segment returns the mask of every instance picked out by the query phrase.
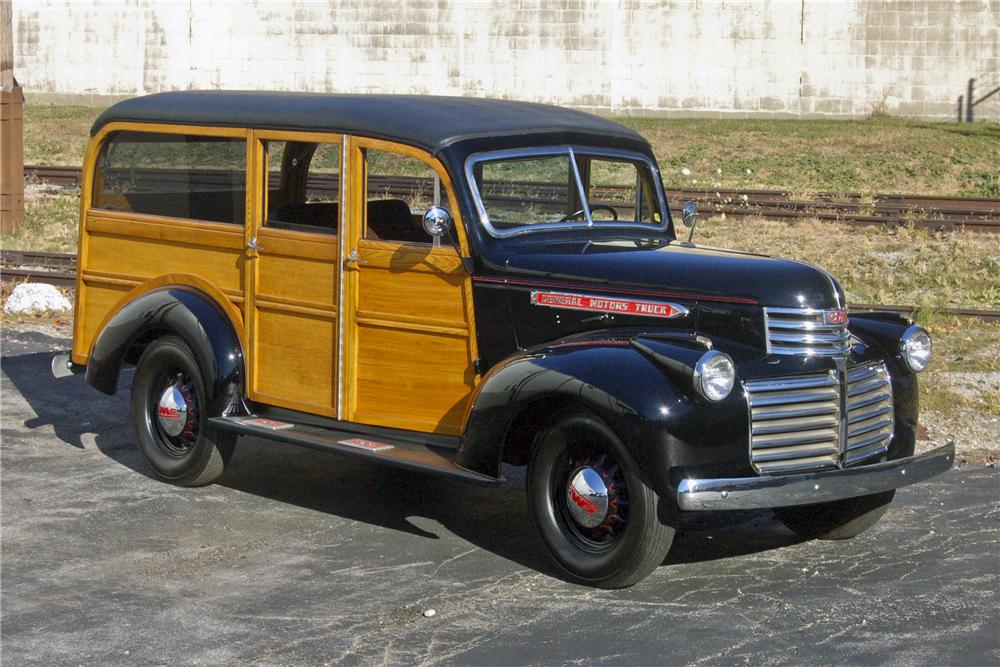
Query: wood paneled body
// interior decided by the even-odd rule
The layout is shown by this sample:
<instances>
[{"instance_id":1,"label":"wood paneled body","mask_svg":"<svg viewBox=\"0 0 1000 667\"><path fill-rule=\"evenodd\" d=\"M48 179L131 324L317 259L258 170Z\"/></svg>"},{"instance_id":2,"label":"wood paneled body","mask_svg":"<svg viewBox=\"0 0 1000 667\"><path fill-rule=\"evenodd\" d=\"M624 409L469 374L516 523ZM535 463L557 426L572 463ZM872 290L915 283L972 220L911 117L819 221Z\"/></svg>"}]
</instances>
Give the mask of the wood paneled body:
<instances>
[{"instance_id":1,"label":"wood paneled body","mask_svg":"<svg viewBox=\"0 0 1000 667\"><path fill-rule=\"evenodd\" d=\"M269 404L334 417L337 412L337 367L338 329L337 306L339 297L338 268L339 257L337 237L299 233L292 231L262 228L256 233L260 249L255 260L255 288L253 292L253 314L250 319L251 361L251 399Z\"/></svg>"},{"instance_id":2,"label":"wood paneled body","mask_svg":"<svg viewBox=\"0 0 1000 667\"><path fill-rule=\"evenodd\" d=\"M460 435L465 408L477 381L471 280L460 258L469 251L451 182L441 163L422 151L386 142L324 134L120 123L107 126L89 143L84 170L73 360L84 364L101 327L119 309L144 290L167 284L188 284L208 292L223 306L242 338L247 367L247 395L252 401L364 424L450 435ZM90 208L100 142L112 132L123 129L147 132L189 133L245 139L247 162L245 224L231 224ZM364 238L366 191L364 151L370 147L418 158L437 174L455 220L458 247ZM340 215L334 228L318 233L267 225L268 172L264 141L337 143L345 159L340 166ZM364 261L349 262L351 250Z\"/></svg>"},{"instance_id":3,"label":"wood paneled body","mask_svg":"<svg viewBox=\"0 0 1000 667\"><path fill-rule=\"evenodd\" d=\"M467 275L454 248L440 248L362 240L358 246L358 255L368 262L357 271L357 307L354 313L355 359L356 373L352 420L363 423L452 435L459 434L465 405L474 385L472 338L467 315L470 306L466 285Z\"/></svg>"}]
</instances>

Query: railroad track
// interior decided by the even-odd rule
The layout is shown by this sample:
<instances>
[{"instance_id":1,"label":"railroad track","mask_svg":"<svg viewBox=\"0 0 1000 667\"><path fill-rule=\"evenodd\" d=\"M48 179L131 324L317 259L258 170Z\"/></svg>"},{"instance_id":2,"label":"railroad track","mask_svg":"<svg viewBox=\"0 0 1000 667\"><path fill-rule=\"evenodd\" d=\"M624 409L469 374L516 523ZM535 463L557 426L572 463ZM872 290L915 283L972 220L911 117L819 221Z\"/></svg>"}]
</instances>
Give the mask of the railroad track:
<instances>
[{"instance_id":1,"label":"railroad track","mask_svg":"<svg viewBox=\"0 0 1000 667\"><path fill-rule=\"evenodd\" d=\"M943 197L883 194L867 197L855 194L819 193L807 200L788 192L767 190L719 190L667 189L668 203L673 213L678 214L685 201L694 200L704 213L738 218L761 217L783 220L815 219L864 226L894 226L907 225L939 231L961 230L1000 233L1000 199ZM369 184L369 193L397 197L428 196L434 186L429 179L401 176L371 177ZM80 168L73 167L25 166L25 177L63 187L80 187ZM560 184L512 183L522 192L531 191L530 202L544 206L558 206L560 193L565 186ZM190 172L162 170L132 170L137 181L147 178L161 184L176 178L178 184L189 182ZM592 203L615 205L630 191L628 186L606 186L594 188ZM317 196L336 195L339 185L337 176L310 176L308 187L310 194ZM194 173L200 186L230 185L228 172L201 171ZM524 196L505 196L501 193L492 199L500 201L526 201Z\"/></svg>"},{"instance_id":2,"label":"railroad track","mask_svg":"<svg viewBox=\"0 0 1000 667\"><path fill-rule=\"evenodd\" d=\"M71 254L8 250L2 250L0 254L0 277L5 281L11 280L15 282L38 282L51 284L62 287L75 287L76 256ZM1000 321L1000 310L953 308L934 309L937 314L980 319L984 321ZM869 304L849 304L850 310L863 311L888 311L911 315L919 309L915 306L894 304L873 305Z\"/></svg>"}]
</instances>

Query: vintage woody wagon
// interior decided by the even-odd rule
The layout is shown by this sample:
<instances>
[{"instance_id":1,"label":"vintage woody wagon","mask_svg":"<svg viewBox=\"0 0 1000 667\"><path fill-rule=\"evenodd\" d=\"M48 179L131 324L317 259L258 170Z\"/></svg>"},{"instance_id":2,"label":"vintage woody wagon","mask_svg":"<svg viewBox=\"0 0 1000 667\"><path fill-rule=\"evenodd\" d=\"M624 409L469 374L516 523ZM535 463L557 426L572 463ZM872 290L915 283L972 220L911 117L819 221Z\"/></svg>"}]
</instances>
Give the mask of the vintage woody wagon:
<instances>
[{"instance_id":1,"label":"vintage woody wagon","mask_svg":"<svg viewBox=\"0 0 1000 667\"><path fill-rule=\"evenodd\" d=\"M680 512L770 507L792 531L815 537L848 538L873 525L887 509L897 488L943 472L953 464L953 445L916 455L917 374L928 364L932 347L926 331L893 314L847 314L842 288L823 270L792 261L714 249L679 240L651 148L636 132L596 116L542 105L479 99L230 92L175 92L131 99L108 108L94 124L84 166L73 356L60 369L85 367L89 385L113 395L123 366L135 363L131 411L141 451L156 477L182 485L209 484L222 473L239 435L254 435L478 483L501 482L501 464L527 465L527 493L536 528L553 559L575 580L603 587L630 586L654 570L669 550Z\"/></svg>"}]
</instances>

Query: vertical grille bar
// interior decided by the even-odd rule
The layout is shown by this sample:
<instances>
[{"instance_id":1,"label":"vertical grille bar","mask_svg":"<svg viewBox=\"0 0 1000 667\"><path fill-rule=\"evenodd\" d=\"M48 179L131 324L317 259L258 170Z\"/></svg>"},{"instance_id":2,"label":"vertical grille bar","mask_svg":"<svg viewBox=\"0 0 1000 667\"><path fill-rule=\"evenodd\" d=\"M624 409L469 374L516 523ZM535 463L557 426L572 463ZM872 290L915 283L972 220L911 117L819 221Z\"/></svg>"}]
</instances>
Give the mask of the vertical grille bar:
<instances>
[{"instance_id":1,"label":"vertical grille bar","mask_svg":"<svg viewBox=\"0 0 1000 667\"><path fill-rule=\"evenodd\" d=\"M894 431L894 415L893 400L890 376L884 364L856 366L847 371L847 430L843 465L848 466L886 455Z\"/></svg>"}]
</instances>

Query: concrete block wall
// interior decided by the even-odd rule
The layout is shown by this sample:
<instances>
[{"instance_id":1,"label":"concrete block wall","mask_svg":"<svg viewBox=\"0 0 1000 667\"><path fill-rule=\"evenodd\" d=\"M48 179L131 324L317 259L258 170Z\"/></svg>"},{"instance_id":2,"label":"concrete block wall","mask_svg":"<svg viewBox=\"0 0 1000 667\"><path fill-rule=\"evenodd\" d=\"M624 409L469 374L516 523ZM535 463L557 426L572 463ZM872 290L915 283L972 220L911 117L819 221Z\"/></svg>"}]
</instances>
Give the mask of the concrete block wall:
<instances>
[{"instance_id":1,"label":"concrete block wall","mask_svg":"<svg viewBox=\"0 0 1000 667\"><path fill-rule=\"evenodd\" d=\"M957 96L965 94L969 77L979 79L978 94L1000 85L1000 0L863 0L832 2L821 0L648 1L644 0L459 0L230 2L218 0L160 1L13 0L16 65L29 101L104 104L122 97L173 89L274 89L337 92L375 92L489 96L555 103L605 112L662 115L865 116L877 108L899 115L947 119L956 117ZM999 94L975 109L976 118L1000 120Z\"/></svg>"}]
</instances>

